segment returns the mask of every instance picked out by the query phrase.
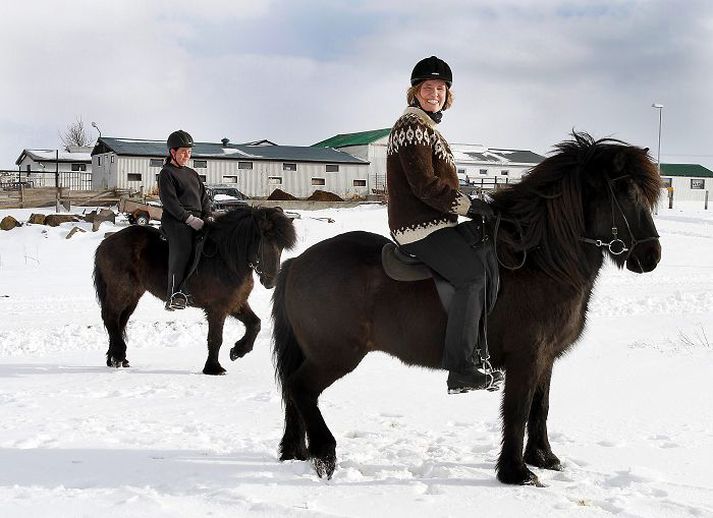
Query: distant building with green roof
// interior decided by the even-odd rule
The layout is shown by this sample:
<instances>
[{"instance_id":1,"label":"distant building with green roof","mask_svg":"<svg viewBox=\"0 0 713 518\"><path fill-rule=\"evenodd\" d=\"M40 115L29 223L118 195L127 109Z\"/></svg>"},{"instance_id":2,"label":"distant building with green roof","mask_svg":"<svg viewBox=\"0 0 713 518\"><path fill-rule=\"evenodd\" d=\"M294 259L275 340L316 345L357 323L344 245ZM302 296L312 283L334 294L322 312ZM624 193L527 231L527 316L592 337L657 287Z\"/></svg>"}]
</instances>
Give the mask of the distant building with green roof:
<instances>
[{"instance_id":1,"label":"distant building with green roof","mask_svg":"<svg viewBox=\"0 0 713 518\"><path fill-rule=\"evenodd\" d=\"M671 188L671 194L675 200L682 201L688 201L703 202L706 196L706 192L711 191L713 186L713 172L700 164L678 164L660 163L661 174L665 187Z\"/></svg>"}]
</instances>

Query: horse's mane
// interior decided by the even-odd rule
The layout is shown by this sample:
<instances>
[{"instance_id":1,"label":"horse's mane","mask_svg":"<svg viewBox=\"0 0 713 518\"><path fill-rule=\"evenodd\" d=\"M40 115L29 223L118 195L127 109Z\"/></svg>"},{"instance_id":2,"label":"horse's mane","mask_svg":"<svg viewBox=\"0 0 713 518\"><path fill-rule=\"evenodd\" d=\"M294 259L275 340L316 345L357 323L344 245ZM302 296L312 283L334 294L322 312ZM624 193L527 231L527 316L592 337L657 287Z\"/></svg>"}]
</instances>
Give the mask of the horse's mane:
<instances>
[{"instance_id":1,"label":"horse's mane","mask_svg":"<svg viewBox=\"0 0 713 518\"><path fill-rule=\"evenodd\" d=\"M221 256L230 264L242 269L247 268L248 262L255 258L249 256L250 252L255 252L261 238L274 242L282 249L291 249L296 244L296 234L293 223L280 208L258 207L247 207L237 208L218 216L209 227L209 235L216 245Z\"/></svg>"},{"instance_id":2,"label":"horse's mane","mask_svg":"<svg viewBox=\"0 0 713 518\"><path fill-rule=\"evenodd\" d=\"M493 204L506 220L516 220L522 229L522 238L515 232L502 232L502 242L516 251L530 250L532 259L543 270L554 278L576 287L584 285L588 278L587 264L581 260L583 243L579 240L585 233L584 195L591 199L607 197L607 181L626 175L637 185L642 204L654 207L660 193L661 179L655 166L648 155L648 150L636 147L619 140L608 138L596 140L586 133L572 131L572 138L556 145L553 154L524 175L522 181L492 193Z\"/></svg>"}]
</instances>

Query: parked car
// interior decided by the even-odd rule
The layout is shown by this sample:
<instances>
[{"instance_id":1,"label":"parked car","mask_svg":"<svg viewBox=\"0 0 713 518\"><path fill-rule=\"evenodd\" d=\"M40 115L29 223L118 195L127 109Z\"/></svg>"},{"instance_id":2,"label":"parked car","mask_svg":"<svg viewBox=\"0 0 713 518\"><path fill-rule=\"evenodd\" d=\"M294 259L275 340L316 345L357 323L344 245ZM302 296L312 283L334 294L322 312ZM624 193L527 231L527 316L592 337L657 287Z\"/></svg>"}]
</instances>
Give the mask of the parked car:
<instances>
[{"instance_id":1,"label":"parked car","mask_svg":"<svg viewBox=\"0 0 713 518\"><path fill-rule=\"evenodd\" d=\"M211 201L211 208L213 211L220 212L229 210L234 208L248 205L247 201L247 196L237 189L237 188L229 186L205 186Z\"/></svg>"}]
</instances>

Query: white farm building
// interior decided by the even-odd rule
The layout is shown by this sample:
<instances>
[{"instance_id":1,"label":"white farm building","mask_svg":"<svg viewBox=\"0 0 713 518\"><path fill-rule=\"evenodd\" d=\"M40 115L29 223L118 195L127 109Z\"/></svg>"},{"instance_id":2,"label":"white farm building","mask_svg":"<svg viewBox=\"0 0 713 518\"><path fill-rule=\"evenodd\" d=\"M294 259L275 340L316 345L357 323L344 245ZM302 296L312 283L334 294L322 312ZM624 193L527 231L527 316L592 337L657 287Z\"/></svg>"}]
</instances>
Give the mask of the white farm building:
<instances>
[{"instance_id":1,"label":"white farm building","mask_svg":"<svg viewBox=\"0 0 713 518\"><path fill-rule=\"evenodd\" d=\"M267 197L277 188L297 197L308 197L316 190L329 191L346 199L357 196L363 197L368 194L367 178L369 162L334 149L299 146L280 146L264 140L243 144L232 144L227 138L218 143L208 142L195 142L191 160L188 165L196 170L206 184L232 184L249 197ZM165 140L152 140L128 138L100 137L92 152L93 189L119 188L148 192L157 189L157 178L167 155Z\"/></svg>"}]
</instances>

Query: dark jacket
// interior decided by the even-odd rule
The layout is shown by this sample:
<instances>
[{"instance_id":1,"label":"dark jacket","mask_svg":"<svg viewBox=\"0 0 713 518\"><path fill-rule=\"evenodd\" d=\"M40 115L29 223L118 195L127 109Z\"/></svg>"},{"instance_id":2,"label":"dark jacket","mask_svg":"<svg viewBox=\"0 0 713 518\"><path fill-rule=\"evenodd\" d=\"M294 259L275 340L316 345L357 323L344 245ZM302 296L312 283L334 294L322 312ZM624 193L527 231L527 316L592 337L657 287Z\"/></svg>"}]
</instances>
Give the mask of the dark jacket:
<instances>
[{"instance_id":1,"label":"dark jacket","mask_svg":"<svg viewBox=\"0 0 713 518\"><path fill-rule=\"evenodd\" d=\"M466 215L471 200L458 190L458 181L454 160L447 142L435 127L433 120L419 107L408 107L403 115L397 120L390 133L387 148L387 173L389 226L394 239L401 244L407 244L426 237L431 233L442 228L455 226L459 215Z\"/></svg>"},{"instance_id":2,"label":"dark jacket","mask_svg":"<svg viewBox=\"0 0 713 518\"><path fill-rule=\"evenodd\" d=\"M210 215L210 201L204 185L196 171L188 167L178 167L172 164L166 164L159 173L159 196L163 206L164 214L163 219L167 215L181 222L185 222L190 214L200 217L204 219Z\"/></svg>"}]
</instances>

